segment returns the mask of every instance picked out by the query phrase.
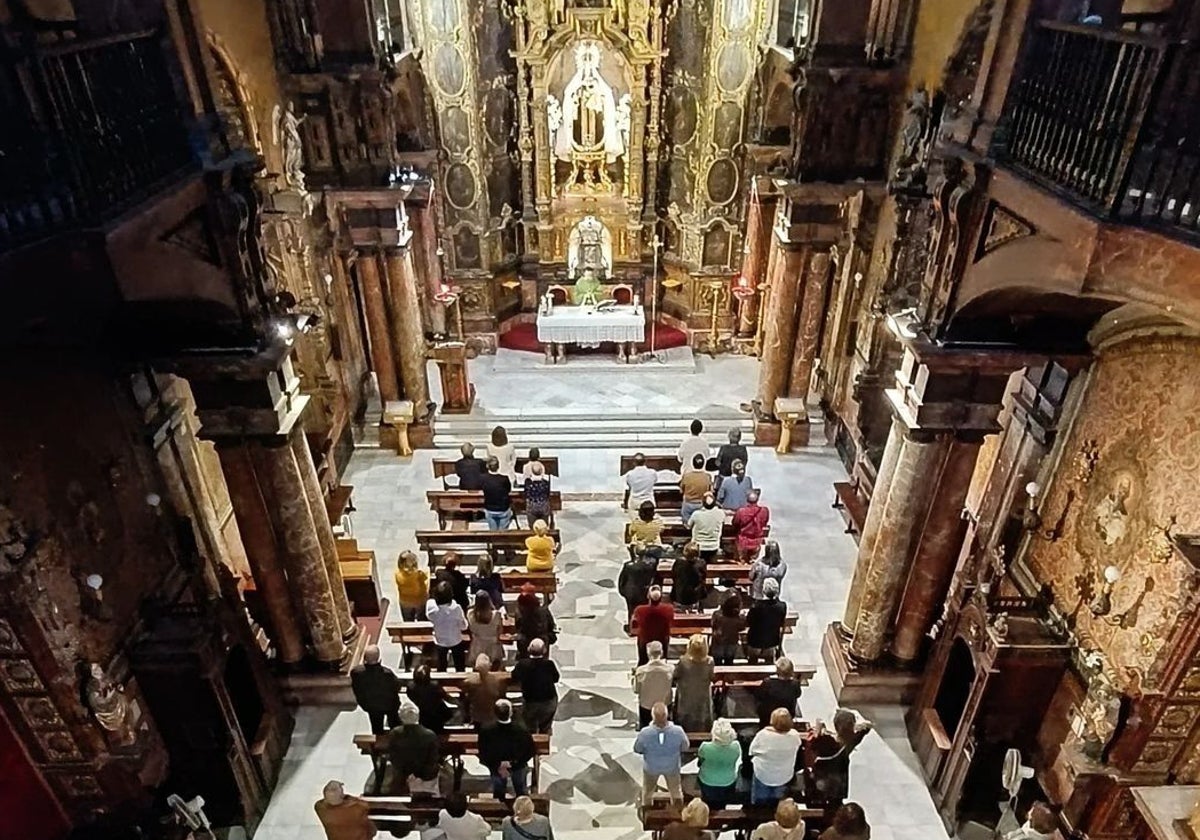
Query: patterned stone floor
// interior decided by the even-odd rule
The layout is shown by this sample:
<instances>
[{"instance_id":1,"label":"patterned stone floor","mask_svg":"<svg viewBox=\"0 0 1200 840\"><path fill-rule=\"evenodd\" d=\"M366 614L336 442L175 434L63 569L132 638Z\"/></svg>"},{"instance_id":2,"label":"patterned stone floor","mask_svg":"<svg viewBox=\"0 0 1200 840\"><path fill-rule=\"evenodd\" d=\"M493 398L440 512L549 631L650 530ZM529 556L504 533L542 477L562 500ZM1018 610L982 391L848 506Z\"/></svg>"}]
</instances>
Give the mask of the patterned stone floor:
<instances>
[{"instance_id":1,"label":"patterned stone floor","mask_svg":"<svg viewBox=\"0 0 1200 840\"><path fill-rule=\"evenodd\" d=\"M541 789L552 797L552 817L559 840L578 840L586 830L589 840L629 840L643 835L633 806L640 778L641 760L631 752L637 711L628 678L636 650L621 631L624 605L614 589L622 557L617 450L565 450L559 453L564 477L557 487L577 498L591 492L590 501L569 501L558 522L565 541L560 560L561 589L553 608L560 625L560 641L553 653L564 676L551 754L542 764ZM818 655L821 634L828 621L840 616L856 547L830 504L831 482L845 474L830 448L814 448L784 457L758 447L751 452L749 472L763 490L789 569L783 588L784 598L800 617L784 648L797 664L818 667L818 675L802 702L806 718L830 717L834 701ZM257 838L263 840L320 840L322 836L311 807L327 779L342 779L349 789L361 790L372 768L351 746L352 735L368 728L362 712L301 708L282 778ZM851 795L865 807L875 840L938 840L945 837L905 735L899 709L862 709L878 726L852 760ZM396 553L410 546L414 529L435 527L422 495L432 486L429 450L403 460L388 452L360 448L351 462L344 481L355 486L355 537L378 555L383 590L394 599L391 571ZM385 646L385 662L395 664L399 651ZM571 385L578 392L594 393L587 381ZM719 389L720 378L706 378L710 394ZM718 364L710 373L730 374L733 368ZM559 397L566 386L559 382L552 391Z\"/></svg>"}]
</instances>

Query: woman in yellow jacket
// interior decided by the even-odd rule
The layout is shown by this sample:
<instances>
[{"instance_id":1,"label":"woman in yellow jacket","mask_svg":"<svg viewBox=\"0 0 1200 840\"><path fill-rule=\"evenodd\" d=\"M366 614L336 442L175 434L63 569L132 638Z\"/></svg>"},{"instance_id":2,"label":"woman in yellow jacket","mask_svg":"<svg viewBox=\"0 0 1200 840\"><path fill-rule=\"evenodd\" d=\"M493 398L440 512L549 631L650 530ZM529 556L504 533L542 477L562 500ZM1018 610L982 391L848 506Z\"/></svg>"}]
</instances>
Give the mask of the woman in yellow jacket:
<instances>
[{"instance_id":1,"label":"woman in yellow jacket","mask_svg":"<svg viewBox=\"0 0 1200 840\"><path fill-rule=\"evenodd\" d=\"M411 551L404 551L399 556L395 577L402 617L406 621L421 620L425 605L429 597L429 576L427 571L419 568L417 555Z\"/></svg>"},{"instance_id":2,"label":"woman in yellow jacket","mask_svg":"<svg viewBox=\"0 0 1200 840\"><path fill-rule=\"evenodd\" d=\"M553 537L548 535L549 528L545 520L537 520L533 525L533 534L525 540L527 552L526 565L527 571L533 572L540 571L553 571L555 557L558 547Z\"/></svg>"}]
</instances>

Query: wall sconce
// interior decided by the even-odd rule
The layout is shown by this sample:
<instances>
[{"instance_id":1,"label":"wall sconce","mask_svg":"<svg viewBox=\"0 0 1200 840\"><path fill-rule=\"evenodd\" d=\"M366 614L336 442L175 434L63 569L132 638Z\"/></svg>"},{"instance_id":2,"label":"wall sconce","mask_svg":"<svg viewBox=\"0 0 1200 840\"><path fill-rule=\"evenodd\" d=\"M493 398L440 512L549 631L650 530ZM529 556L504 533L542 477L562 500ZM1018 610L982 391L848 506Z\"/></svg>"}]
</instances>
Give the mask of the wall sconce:
<instances>
[{"instance_id":1,"label":"wall sconce","mask_svg":"<svg viewBox=\"0 0 1200 840\"><path fill-rule=\"evenodd\" d=\"M1114 586L1121 578L1120 570L1116 567L1109 565L1103 571L1103 583L1099 591L1089 604L1088 607L1093 616L1100 618L1108 615L1112 608L1112 594Z\"/></svg>"},{"instance_id":2,"label":"wall sconce","mask_svg":"<svg viewBox=\"0 0 1200 840\"><path fill-rule=\"evenodd\" d=\"M1055 542L1061 538L1069 510L1075 498L1075 492L1073 488L1068 490L1065 503L1063 509L1052 527L1042 530L1043 518L1037 507L1037 500L1043 489L1036 481L1030 481L1024 489L1027 497L1025 506L1021 514L1021 524L1023 529L1034 536L1038 536L1050 542Z\"/></svg>"},{"instance_id":3,"label":"wall sconce","mask_svg":"<svg viewBox=\"0 0 1200 840\"><path fill-rule=\"evenodd\" d=\"M106 621L112 619L112 612L108 605L104 602L102 588L105 581L100 574L90 573L84 579L84 598L82 606L86 614L100 621Z\"/></svg>"},{"instance_id":4,"label":"wall sconce","mask_svg":"<svg viewBox=\"0 0 1200 840\"><path fill-rule=\"evenodd\" d=\"M462 289L442 282L439 292L434 295L434 300L449 311L453 306L455 313L455 318L459 341L465 341L465 334L462 311L460 301Z\"/></svg>"}]
</instances>

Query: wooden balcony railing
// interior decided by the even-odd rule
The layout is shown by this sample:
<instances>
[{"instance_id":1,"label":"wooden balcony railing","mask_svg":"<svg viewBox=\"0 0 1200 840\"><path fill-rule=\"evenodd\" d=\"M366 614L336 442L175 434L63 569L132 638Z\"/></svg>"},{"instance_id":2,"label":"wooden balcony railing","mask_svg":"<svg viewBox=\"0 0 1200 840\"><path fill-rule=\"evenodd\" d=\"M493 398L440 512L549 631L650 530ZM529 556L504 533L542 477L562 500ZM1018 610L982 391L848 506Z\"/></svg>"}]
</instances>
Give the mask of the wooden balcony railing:
<instances>
[{"instance_id":1,"label":"wooden balcony railing","mask_svg":"<svg viewBox=\"0 0 1200 840\"><path fill-rule=\"evenodd\" d=\"M1021 72L1008 101L992 153L999 160L1097 214L1190 237L1200 232L1200 99L1197 94L1200 75L1195 48L1178 41L1128 30L1105 30L1089 26L1044 22L1035 25Z\"/></svg>"},{"instance_id":2,"label":"wooden balcony railing","mask_svg":"<svg viewBox=\"0 0 1200 840\"><path fill-rule=\"evenodd\" d=\"M0 252L64 230L102 223L143 199L170 177L199 164L193 151L160 39L156 33L140 33L21 52L0 52L0 171Z\"/></svg>"}]
</instances>

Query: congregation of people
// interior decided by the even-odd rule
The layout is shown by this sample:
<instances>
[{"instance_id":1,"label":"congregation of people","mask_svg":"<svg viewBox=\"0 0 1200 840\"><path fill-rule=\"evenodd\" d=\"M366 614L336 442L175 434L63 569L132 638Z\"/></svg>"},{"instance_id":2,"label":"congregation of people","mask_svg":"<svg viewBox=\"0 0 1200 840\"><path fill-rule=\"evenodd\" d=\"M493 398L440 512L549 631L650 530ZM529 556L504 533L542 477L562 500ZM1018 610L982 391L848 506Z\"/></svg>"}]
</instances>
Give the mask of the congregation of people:
<instances>
[{"instance_id":1,"label":"congregation of people","mask_svg":"<svg viewBox=\"0 0 1200 840\"><path fill-rule=\"evenodd\" d=\"M661 832L666 840L712 840L711 815L735 805L772 815L751 832L749 840L803 840L812 836L804 814L822 813L820 840L865 840L871 835L862 809L849 798L849 757L872 726L853 710L836 710L831 727L802 720L800 704L804 683L783 650L789 613L779 594L788 570L778 543L770 539L770 512L748 471L749 452L735 429L714 453L697 419L676 453L678 473L651 468L641 452L623 477L628 555L615 585L626 606L626 631L636 643L636 662L629 663L639 723L631 749L642 759L641 808L666 808L672 816ZM383 664L379 647L369 646L350 676L355 701L366 712L374 742L374 792L440 799L442 805L432 826L449 840L483 840L493 829L460 792L458 773L448 773L447 733L473 732L494 800L512 803L501 827L505 840L553 840L550 819L536 811L529 776L538 754L534 738L553 733L561 674L552 656L559 632L545 594L529 582L507 592L504 576L487 554L473 557L469 565L452 549L424 569L415 551L401 552L394 572L400 612L406 624L428 626L428 644L413 658L406 648L400 674ZM505 530L516 524L511 500L516 487L523 493L528 535L524 540L524 573L553 573L561 543L550 525L551 477L535 448L521 466L504 429L495 428L483 459L468 442L453 466L457 489L482 493L482 519L489 530ZM332 781L316 808L331 840L362 840L375 834L353 834L345 824L368 822L361 800ZM733 701L716 668L767 663L774 672L747 686L753 714L738 719L731 714ZM656 502L664 487L679 491L678 522ZM692 795L685 797L683 767L694 757L699 764ZM679 632L688 615L706 612L705 632ZM458 671L453 695L438 673ZM667 539L671 527L686 529L682 540ZM683 651L672 661L673 641ZM660 779L667 797L657 797Z\"/></svg>"}]
</instances>

